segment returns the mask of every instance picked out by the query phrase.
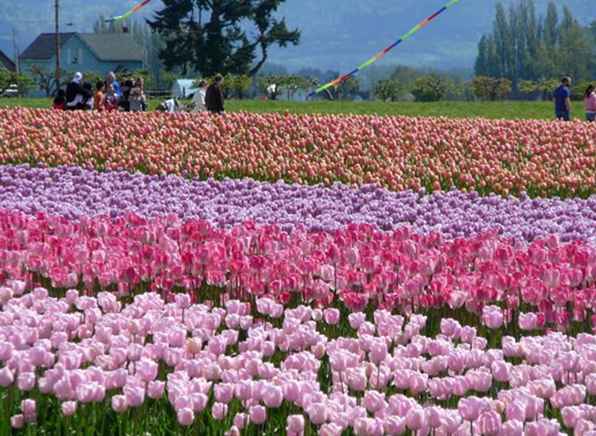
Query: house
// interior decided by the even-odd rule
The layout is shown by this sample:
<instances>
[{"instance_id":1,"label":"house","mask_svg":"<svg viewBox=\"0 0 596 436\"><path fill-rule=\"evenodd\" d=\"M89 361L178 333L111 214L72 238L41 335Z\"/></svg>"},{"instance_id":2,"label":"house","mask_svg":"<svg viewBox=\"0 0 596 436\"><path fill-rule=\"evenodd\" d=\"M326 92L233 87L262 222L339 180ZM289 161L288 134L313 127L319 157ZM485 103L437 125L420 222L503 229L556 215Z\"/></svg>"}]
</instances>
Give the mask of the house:
<instances>
[{"instance_id":1,"label":"house","mask_svg":"<svg viewBox=\"0 0 596 436\"><path fill-rule=\"evenodd\" d=\"M60 33L60 40L61 52L60 61L62 70L70 74L79 71L85 73L94 73L102 76L111 71L124 71L133 72L144 68L144 49L127 33L100 33L96 34L84 33ZM45 33L38 36L20 57L21 72L33 76L32 72L36 70L51 74L55 71L56 58L55 39L55 33Z\"/></svg>"},{"instance_id":2,"label":"house","mask_svg":"<svg viewBox=\"0 0 596 436\"><path fill-rule=\"evenodd\" d=\"M174 81L171 92L172 96L179 99L189 98L193 96L198 89L196 86L196 81L189 79L179 79Z\"/></svg>"},{"instance_id":3,"label":"house","mask_svg":"<svg viewBox=\"0 0 596 436\"><path fill-rule=\"evenodd\" d=\"M14 62L1 50L0 51L0 69L5 69L9 71L14 72L16 71L16 66Z\"/></svg>"}]
</instances>

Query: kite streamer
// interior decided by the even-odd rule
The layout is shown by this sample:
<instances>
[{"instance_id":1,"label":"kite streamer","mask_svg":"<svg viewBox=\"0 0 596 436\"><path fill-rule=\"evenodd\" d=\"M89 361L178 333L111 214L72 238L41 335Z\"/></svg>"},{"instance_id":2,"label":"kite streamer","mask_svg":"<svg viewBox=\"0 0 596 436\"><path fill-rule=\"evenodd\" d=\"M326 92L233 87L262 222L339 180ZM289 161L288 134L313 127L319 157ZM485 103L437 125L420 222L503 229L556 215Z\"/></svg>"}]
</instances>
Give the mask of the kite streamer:
<instances>
[{"instance_id":1,"label":"kite streamer","mask_svg":"<svg viewBox=\"0 0 596 436\"><path fill-rule=\"evenodd\" d=\"M382 50L350 72L340 76L336 79L316 89L311 95L317 94L332 87L336 87L340 85L363 70L384 57L387 53L425 27L437 17L448 9L461 1L462 0L451 0L436 12L416 25L408 32L400 37L399 39L389 46Z\"/></svg>"},{"instance_id":2,"label":"kite streamer","mask_svg":"<svg viewBox=\"0 0 596 436\"><path fill-rule=\"evenodd\" d=\"M128 18L132 15L137 12L148 4L149 4L151 0L142 0L141 2L137 4L129 11L122 15L113 17L109 19L106 20L106 22L115 22L123 20Z\"/></svg>"}]
</instances>

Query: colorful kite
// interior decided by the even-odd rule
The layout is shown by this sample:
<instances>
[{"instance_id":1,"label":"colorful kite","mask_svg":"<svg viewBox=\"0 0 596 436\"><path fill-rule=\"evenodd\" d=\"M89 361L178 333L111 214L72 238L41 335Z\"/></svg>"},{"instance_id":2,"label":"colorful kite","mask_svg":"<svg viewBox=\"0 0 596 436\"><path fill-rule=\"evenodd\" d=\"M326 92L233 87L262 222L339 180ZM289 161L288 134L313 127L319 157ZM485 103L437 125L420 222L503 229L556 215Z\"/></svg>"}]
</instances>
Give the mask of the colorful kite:
<instances>
[{"instance_id":1,"label":"colorful kite","mask_svg":"<svg viewBox=\"0 0 596 436\"><path fill-rule=\"evenodd\" d=\"M371 58L350 72L341 76L334 80L320 87L313 92L312 95L317 94L330 88L338 86L385 56L390 51L401 43L408 39L420 30L427 26L432 21L449 8L454 5L460 2L462 0L451 0L439 10L418 24L392 44L376 54Z\"/></svg>"},{"instance_id":2,"label":"colorful kite","mask_svg":"<svg viewBox=\"0 0 596 436\"><path fill-rule=\"evenodd\" d=\"M106 22L115 22L123 20L128 18L132 15L140 10L148 4L149 4L151 0L142 0L141 2L137 4L129 11L122 15L113 17L106 20Z\"/></svg>"}]
</instances>

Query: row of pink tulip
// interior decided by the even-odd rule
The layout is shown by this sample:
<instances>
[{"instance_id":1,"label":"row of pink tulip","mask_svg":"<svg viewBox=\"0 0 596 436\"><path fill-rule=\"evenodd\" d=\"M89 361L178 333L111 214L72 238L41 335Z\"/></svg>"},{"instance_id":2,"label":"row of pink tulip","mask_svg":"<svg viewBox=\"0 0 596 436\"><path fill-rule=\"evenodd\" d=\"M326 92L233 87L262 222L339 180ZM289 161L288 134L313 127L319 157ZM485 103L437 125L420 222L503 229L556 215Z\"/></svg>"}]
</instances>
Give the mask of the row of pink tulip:
<instances>
[{"instance_id":1,"label":"row of pink tulip","mask_svg":"<svg viewBox=\"0 0 596 436\"><path fill-rule=\"evenodd\" d=\"M174 174L193 177L226 176L272 180L283 179L303 183L330 183L340 181L352 184L374 183L398 191L410 188L447 189L454 185L462 189L505 194L525 191L539 195L568 195L594 193L596 184L595 166L596 128L590 123L555 123L543 121L508 121L502 120L349 116L301 116L237 113L219 117L197 114L178 114L166 117L161 114L112 114L60 112L20 109L0 111L0 163L34 163L50 165L78 165L86 168L139 170L153 174Z\"/></svg>"},{"instance_id":2,"label":"row of pink tulip","mask_svg":"<svg viewBox=\"0 0 596 436\"><path fill-rule=\"evenodd\" d=\"M120 295L150 289L161 292L189 291L196 301L206 299L202 292L208 287L215 287L241 299L270 296L282 303L296 300L327 306L339 299L352 311L364 310L367 306L410 312L431 308L463 308L483 317L496 328L510 323L522 307L536 310L534 328L556 325L564 327L572 321L589 322L596 299L596 248L581 241L562 243L554 236L529 243L505 239L492 235L482 235L467 239L444 240L439 234L419 235L405 228L387 234L367 225L354 225L332 232L295 231L289 235L275 226L258 227L249 222L226 231L199 220L183 221L176 217L145 219L132 214L118 218L99 217L75 222L42 214L32 217L13 212L0 211L0 272L5 279L17 279L32 283L49 283L55 288L99 289L117 291ZM492 304L504 307L505 311L496 315L485 307ZM0 295L0 301L10 297Z\"/></svg>"},{"instance_id":3,"label":"row of pink tulip","mask_svg":"<svg viewBox=\"0 0 596 436\"><path fill-rule=\"evenodd\" d=\"M0 387L22 393L20 404L8 404L13 428L38 420L34 393L58 399L64 416L71 416L91 404L101 404L120 414L153 401L167 401L174 408L180 426L191 426L200 414L227 427L230 435L238 435L247 424L259 425L279 414L287 418L287 435L303 435L307 424L317 427L321 435L338 436L350 428L358 435L397 435L409 430L419 435L557 435L566 430L583 435L596 435L596 407L587 404L596 396L596 336L585 333L573 338L557 332L539 336L503 337L500 345L491 349L473 326L463 326L454 319L443 319L436 337L424 336L427 318L416 314L406 317L379 310L368 320L364 313L351 313L346 331L339 331L337 309L315 309L305 306L285 310L272 299L258 299L256 313L251 312L250 304L228 299L223 309L192 304L189 295L181 294L170 304L153 292L136 296L131 304L124 305L108 292L90 298L70 289L62 299L52 298L44 287L26 291L23 282L11 281L5 289L14 295L0 303Z\"/></svg>"}]
</instances>

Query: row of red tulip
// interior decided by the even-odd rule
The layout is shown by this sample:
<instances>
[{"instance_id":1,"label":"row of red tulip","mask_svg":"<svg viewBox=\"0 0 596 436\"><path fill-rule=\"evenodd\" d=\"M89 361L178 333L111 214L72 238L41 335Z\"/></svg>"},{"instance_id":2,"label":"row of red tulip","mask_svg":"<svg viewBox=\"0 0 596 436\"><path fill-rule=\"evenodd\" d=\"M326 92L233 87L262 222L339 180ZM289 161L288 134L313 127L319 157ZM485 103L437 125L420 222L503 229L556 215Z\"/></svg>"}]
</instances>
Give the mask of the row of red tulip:
<instances>
[{"instance_id":1,"label":"row of red tulip","mask_svg":"<svg viewBox=\"0 0 596 436\"><path fill-rule=\"evenodd\" d=\"M209 286L227 290L230 296L245 299L268 295L283 303L294 299L326 306L340 298L350 310L362 310L368 306L407 311L441 307L464 308L478 315L487 304L498 304L505 308L504 323L511 321L521 306L540 312L534 323L537 329L547 325L566 325L572 320L589 322L596 300L596 248L580 241L563 244L554 236L528 244L491 235L482 235L468 239L444 240L439 234L419 235L405 228L388 234L367 225L352 225L334 232L314 232L296 231L289 235L275 226L255 227L251 222L228 230L218 229L202 221L183 221L173 217L146 219L134 215L113 219L99 217L74 222L41 214L33 217L3 210L0 214L0 265L5 279L36 280L47 278L55 288L117 289L122 295L141 288L165 292L187 289L195 295Z\"/></svg>"},{"instance_id":2,"label":"row of red tulip","mask_svg":"<svg viewBox=\"0 0 596 436\"><path fill-rule=\"evenodd\" d=\"M589 123L554 123L542 121L499 121L478 119L458 120L439 118L415 118L352 116L302 116L239 113L216 117L199 114L131 114L69 113L19 109L0 111L0 163L36 163L50 165L79 165L87 168L139 170L153 174L174 174L193 177L249 177L265 180L284 179L302 183L311 183L340 181L352 184L375 183L397 191L408 189L445 189L455 186L467 190L490 191L504 194L524 192L539 195L586 195L596 192L596 127Z\"/></svg>"}]
</instances>

